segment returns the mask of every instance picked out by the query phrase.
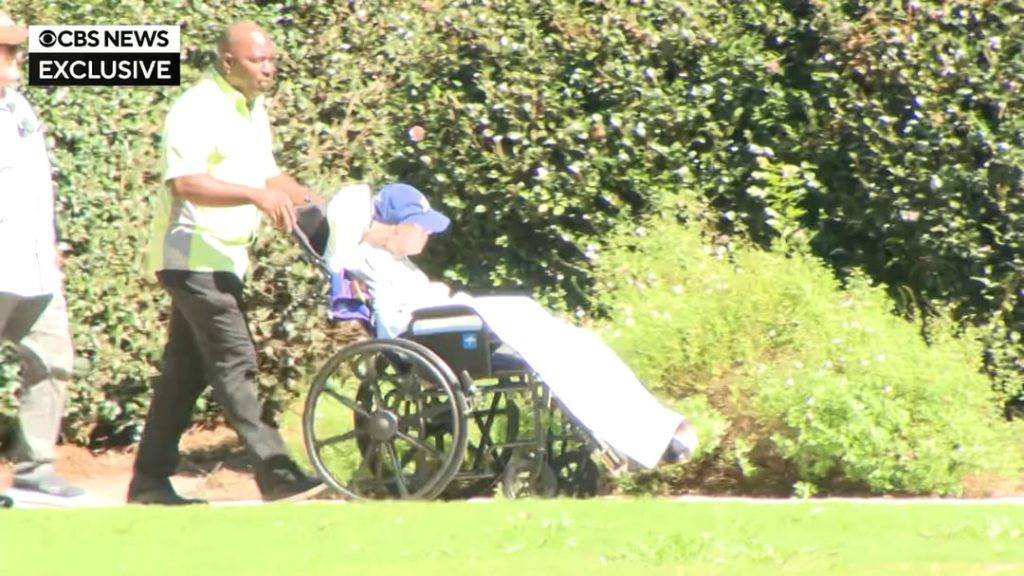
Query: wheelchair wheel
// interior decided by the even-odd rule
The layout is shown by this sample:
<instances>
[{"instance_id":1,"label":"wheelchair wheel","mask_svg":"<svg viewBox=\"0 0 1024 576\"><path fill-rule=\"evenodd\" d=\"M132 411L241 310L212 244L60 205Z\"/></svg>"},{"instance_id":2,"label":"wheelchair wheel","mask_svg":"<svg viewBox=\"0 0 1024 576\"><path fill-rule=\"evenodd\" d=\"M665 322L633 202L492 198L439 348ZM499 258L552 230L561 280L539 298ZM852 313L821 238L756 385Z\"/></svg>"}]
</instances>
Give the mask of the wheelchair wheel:
<instances>
[{"instance_id":1,"label":"wheelchair wheel","mask_svg":"<svg viewBox=\"0 0 1024 576\"><path fill-rule=\"evenodd\" d=\"M316 471L329 486L349 499L432 499L442 492L460 467L466 448L467 408L457 381L445 363L430 350L416 343L399 339L362 341L342 349L326 363L316 376L307 397L303 417L303 435L308 456Z\"/></svg>"},{"instance_id":2,"label":"wheelchair wheel","mask_svg":"<svg viewBox=\"0 0 1024 576\"><path fill-rule=\"evenodd\" d=\"M518 499L531 497L550 498L556 496L558 485L554 472L548 464L538 457L534 456L529 458L514 459L504 471L502 475L502 493L505 498Z\"/></svg>"},{"instance_id":3,"label":"wheelchair wheel","mask_svg":"<svg viewBox=\"0 0 1024 576\"><path fill-rule=\"evenodd\" d=\"M575 498L587 498L595 496L598 492L600 473L598 466L590 457L590 452L586 450L573 450L565 453L551 460L550 465L554 472L557 482L557 495Z\"/></svg>"}]
</instances>

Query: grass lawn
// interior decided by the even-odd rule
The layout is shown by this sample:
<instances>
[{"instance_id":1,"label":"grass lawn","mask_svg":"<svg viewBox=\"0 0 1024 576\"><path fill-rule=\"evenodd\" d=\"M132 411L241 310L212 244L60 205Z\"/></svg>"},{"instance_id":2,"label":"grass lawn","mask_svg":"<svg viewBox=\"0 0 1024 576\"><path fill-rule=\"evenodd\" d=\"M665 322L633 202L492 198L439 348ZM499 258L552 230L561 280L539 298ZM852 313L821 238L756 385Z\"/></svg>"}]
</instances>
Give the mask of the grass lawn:
<instances>
[{"instance_id":1,"label":"grass lawn","mask_svg":"<svg viewBox=\"0 0 1024 576\"><path fill-rule=\"evenodd\" d=\"M64 575L297 575L306 576L354 574L477 575L701 574L1024 574L1024 505L895 504L814 501L791 503L632 501L531 501L480 503L390 503L271 505L258 507L144 508L0 511L0 572L11 576Z\"/></svg>"}]
</instances>

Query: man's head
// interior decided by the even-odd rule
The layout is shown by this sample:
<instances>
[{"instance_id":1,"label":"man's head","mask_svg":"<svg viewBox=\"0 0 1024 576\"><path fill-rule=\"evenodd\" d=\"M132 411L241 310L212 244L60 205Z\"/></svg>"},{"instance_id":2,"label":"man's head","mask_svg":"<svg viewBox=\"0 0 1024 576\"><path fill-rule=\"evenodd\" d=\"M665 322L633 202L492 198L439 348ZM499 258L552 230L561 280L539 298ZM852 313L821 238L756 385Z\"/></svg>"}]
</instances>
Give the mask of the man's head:
<instances>
[{"instance_id":1,"label":"man's head","mask_svg":"<svg viewBox=\"0 0 1024 576\"><path fill-rule=\"evenodd\" d=\"M431 208L425 196L414 187L404 184L390 184L383 187L375 200L375 220L384 224L394 226L393 234L389 237L385 246L392 253L399 256L418 255L424 249L430 234L441 233L448 228L450 221L446 216Z\"/></svg>"},{"instance_id":2,"label":"man's head","mask_svg":"<svg viewBox=\"0 0 1024 576\"><path fill-rule=\"evenodd\" d=\"M276 69L276 50L272 40L260 26L250 21L243 21L231 25L224 30L218 41L218 69L227 81L249 100L269 90L272 86Z\"/></svg>"},{"instance_id":3,"label":"man's head","mask_svg":"<svg viewBox=\"0 0 1024 576\"><path fill-rule=\"evenodd\" d=\"M27 29L16 24L7 12L0 11L0 91L4 86L17 83L21 78L20 67L22 55L21 46L27 38Z\"/></svg>"}]
</instances>

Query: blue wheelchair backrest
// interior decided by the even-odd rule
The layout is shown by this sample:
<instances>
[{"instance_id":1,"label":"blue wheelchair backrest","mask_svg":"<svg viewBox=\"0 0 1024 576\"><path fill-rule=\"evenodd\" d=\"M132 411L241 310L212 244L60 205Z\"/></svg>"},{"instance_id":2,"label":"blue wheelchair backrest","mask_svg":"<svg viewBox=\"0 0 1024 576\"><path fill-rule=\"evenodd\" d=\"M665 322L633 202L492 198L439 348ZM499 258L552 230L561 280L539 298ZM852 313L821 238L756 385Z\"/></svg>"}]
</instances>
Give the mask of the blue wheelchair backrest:
<instances>
[{"instance_id":1,"label":"blue wheelchair backrest","mask_svg":"<svg viewBox=\"0 0 1024 576\"><path fill-rule=\"evenodd\" d=\"M329 319L333 321L358 321L368 328L372 328L373 322L373 315L370 305L370 299L365 287L359 280L343 269L342 271L330 273L330 304L328 312Z\"/></svg>"}]
</instances>

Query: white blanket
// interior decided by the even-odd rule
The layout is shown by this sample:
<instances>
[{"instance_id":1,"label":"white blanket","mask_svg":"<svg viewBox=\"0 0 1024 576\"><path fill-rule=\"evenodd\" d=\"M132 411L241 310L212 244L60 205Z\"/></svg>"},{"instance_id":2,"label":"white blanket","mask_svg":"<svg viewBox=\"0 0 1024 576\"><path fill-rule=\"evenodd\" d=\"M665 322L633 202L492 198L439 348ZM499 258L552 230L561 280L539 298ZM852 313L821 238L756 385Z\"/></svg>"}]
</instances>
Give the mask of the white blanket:
<instances>
[{"instance_id":1,"label":"white blanket","mask_svg":"<svg viewBox=\"0 0 1024 576\"><path fill-rule=\"evenodd\" d=\"M528 297L466 297L458 294L454 300L473 308L501 341L516 350L572 415L596 437L624 455L649 468L657 465L683 417L660 403L638 379L629 367L595 334L561 321Z\"/></svg>"}]
</instances>

